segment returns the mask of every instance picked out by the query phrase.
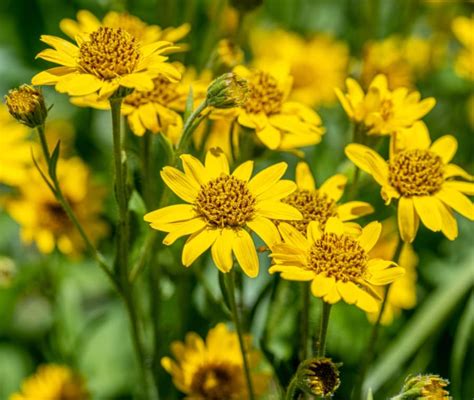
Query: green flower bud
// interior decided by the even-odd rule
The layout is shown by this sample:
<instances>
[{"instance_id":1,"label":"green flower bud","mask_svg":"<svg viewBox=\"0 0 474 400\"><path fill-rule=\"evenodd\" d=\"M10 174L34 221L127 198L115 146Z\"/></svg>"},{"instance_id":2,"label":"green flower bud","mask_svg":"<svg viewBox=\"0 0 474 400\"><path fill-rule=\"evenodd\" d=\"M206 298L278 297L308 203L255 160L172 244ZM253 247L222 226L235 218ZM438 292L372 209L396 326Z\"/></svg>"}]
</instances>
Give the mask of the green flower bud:
<instances>
[{"instance_id":1,"label":"green flower bud","mask_svg":"<svg viewBox=\"0 0 474 400\"><path fill-rule=\"evenodd\" d=\"M228 108L239 107L245 102L248 91L247 81L231 72L222 75L215 79L208 87L206 100L208 106L212 106L216 108Z\"/></svg>"},{"instance_id":2,"label":"green flower bud","mask_svg":"<svg viewBox=\"0 0 474 400\"><path fill-rule=\"evenodd\" d=\"M298 388L307 394L324 397L333 395L340 385L339 368L340 364L334 364L330 358L315 358L303 361L298 368L296 375L297 384Z\"/></svg>"},{"instance_id":3,"label":"green flower bud","mask_svg":"<svg viewBox=\"0 0 474 400\"><path fill-rule=\"evenodd\" d=\"M453 398L449 396L449 392L444 389L450 382L437 375L418 375L416 376L408 376L405 381L404 385L399 395L395 396L390 400L449 400Z\"/></svg>"},{"instance_id":4,"label":"green flower bud","mask_svg":"<svg viewBox=\"0 0 474 400\"><path fill-rule=\"evenodd\" d=\"M47 115L47 110L45 105L44 98L41 91L31 86L25 84L16 89L11 89L5 97L5 103L10 113L17 121L26 125L32 128L34 128L45 123Z\"/></svg>"}]
</instances>

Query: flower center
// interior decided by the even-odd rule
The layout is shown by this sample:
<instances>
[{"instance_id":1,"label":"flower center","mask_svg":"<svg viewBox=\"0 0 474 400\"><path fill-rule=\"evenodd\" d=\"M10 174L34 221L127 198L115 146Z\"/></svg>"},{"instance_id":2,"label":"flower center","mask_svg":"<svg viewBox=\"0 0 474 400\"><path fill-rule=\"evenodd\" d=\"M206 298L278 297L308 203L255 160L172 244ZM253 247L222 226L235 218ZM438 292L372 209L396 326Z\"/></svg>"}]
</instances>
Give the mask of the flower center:
<instances>
[{"instance_id":1,"label":"flower center","mask_svg":"<svg viewBox=\"0 0 474 400\"><path fill-rule=\"evenodd\" d=\"M89 39L80 45L78 64L84 71L104 80L111 80L117 77L132 73L137 66L140 56L136 39L127 32L121 28L102 27L91 33Z\"/></svg>"},{"instance_id":2,"label":"flower center","mask_svg":"<svg viewBox=\"0 0 474 400\"><path fill-rule=\"evenodd\" d=\"M333 233L324 233L320 239L316 240L310 249L308 264L311 270L319 274L323 274L329 277L334 277L336 280L345 282L350 281L356 281L365 273L368 257L365 251L356 240L349 236L344 234L339 236Z\"/></svg>"},{"instance_id":3,"label":"flower center","mask_svg":"<svg viewBox=\"0 0 474 400\"><path fill-rule=\"evenodd\" d=\"M47 227L56 233L65 232L72 228L72 224L69 219L67 215L60 204L55 202L47 202L44 206L44 213L41 218L43 227ZM69 202L74 210L74 205L69 198Z\"/></svg>"},{"instance_id":4,"label":"flower center","mask_svg":"<svg viewBox=\"0 0 474 400\"><path fill-rule=\"evenodd\" d=\"M389 178L390 184L398 190L400 194L406 197L431 195L439 191L444 181L444 172L443 163L440 157L428 150L416 149L400 152L389 164Z\"/></svg>"},{"instance_id":5,"label":"flower center","mask_svg":"<svg viewBox=\"0 0 474 400\"><path fill-rule=\"evenodd\" d=\"M280 112L283 100L284 92L279 89L277 80L274 77L267 73L262 71L256 71L248 81L248 88L249 90L247 99L243 107L248 113L256 113L263 112L267 115L275 114Z\"/></svg>"},{"instance_id":6,"label":"flower center","mask_svg":"<svg viewBox=\"0 0 474 400\"><path fill-rule=\"evenodd\" d=\"M300 190L298 189L282 201L298 209L303 214L303 219L298 221L287 221L305 235L308 224L312 221L318 221L321 229L324 229L326 223L329 217L336 216L337 214L337 206L335 202L324 193L318 191Z\"/></svg>"},{"instance_id":7,"label":"flower center","mask_svg":"<svg viewBox=\"0 0 474 400\"><path fill-rule=\"evenodd\" d=\"M40 103L44 101L41 92L34 88L26 85L22 85L19 89L11 90L5 98L7 106L11 113L15 114L24 115L30 114L34 112Z\"/></svg>"},{"instance_id":8,"label":"flower center","mask_svg":"<svg viewBox=\"0 0 474 400\"><path fill-rule=\"evenodd\" d=\"M293 88L305 88L309 86L314 84L319 78L314 70L313 66L309 60L301 60L298 62L291 66L291 74L293 77Z\"/></svg>"},{"instance_id":9,"label":"flower center","mask_svg":"<svg viewBox=\"0 0 474 400\"><path fill-rule=\"evenodd\" d=\"M253 217L255 210L255 206L256 200L249 190L246 182L233 176L225 175L221 176L208 182L207 184L202 186L200 191L196 199L196 210L201 216L205 218L209 225L220 228L229 227L242 227Z\"/></svg>"},{"instance_id":10,"label":"flower center","mask_svg":"<svg viewBox=\"0 0 474 400\"><path fill-rule=\"evenodd\" d=\"M311 393L318 396L327 396L332 394L336 391L340 384L339 372L337 368L330 359L324 358L317 359L310 363L305 370L305 374L304 376L306 385L311 389Z\"/></svg>"},{"instance_id":11,"label":"flower center","mask_svg":"<svg viewBox=\"0 0 474 400\"><path fill-rule=\"evenodd\" d=\"M237 396L242 393L244 385L242 378L242 372L240 367L236 365L226 364L208 364L200 367L194 375L191 384L191 393L199 395L206 400L228 400L238 398Z\"/></svg>"},{"instance_id":12,"label":"flower center","mask_svg":"<svg viewBox=\"0 0 474 400\"><path fill-rule=\"evenodd\" d=\"M178 84L171 82L163 76L159 76L153 80L154 86L153 90L144 92L135 91L125 97L124 102L125 103L137 108L142 105L150 103L157 103L170 108L171 103L179 99L180 95L177 91Z\"/></svg>"},{"instance_id":13,"label":"flower center","mask_svg":"<svg viewBox=\"0 0 474 400\"><path fill-rule=\"evenodd\" d=\"M121 28L139 41L143 40L147 29L147 24L137 17L131 15L127 13L121 13L111 12L106 15L103 21L103 24L108 27L115 28Z\"/></svg>"}]
</instances>

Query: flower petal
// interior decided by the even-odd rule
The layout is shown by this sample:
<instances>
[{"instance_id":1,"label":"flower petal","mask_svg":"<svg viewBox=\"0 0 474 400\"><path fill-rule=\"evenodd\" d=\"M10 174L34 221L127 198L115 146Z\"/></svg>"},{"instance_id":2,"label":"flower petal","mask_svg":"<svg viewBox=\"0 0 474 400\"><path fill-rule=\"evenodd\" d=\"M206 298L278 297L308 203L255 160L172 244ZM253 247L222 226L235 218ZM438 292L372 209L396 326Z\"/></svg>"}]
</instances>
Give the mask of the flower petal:
<instances>
[{"instance_id":1,"label":"flower petal","mask_svg":"<svg viewBox=\"0 0 474 400\"><path fill-rule=\"evenodd\" d=\"M207 172L211 179L216 178L222 175L222 174L226 175L230 174L228 161L226 156L222 149L218 148L210 148L206 154L205 163L205 167Z\"/></svg>"},{"instance_id":2,"label":"flower petal","mask_svg":"<svg viewBox=\"0 0 474 400\"><path fill-rule=\"evenodd\" d=\"M470 182L452 181L448 181L443 184L444 189L445 188L452 189L470 196L474 196L474 183Z\"/></svg>"},{"instance_id":3,"label":"flower petal","mask_svg":"<svg viewBox=\"0 0 474 400\"><path fill-rule=\"evenodd\" d=\"M456 239L458 235L458 228L456 219L451 210L441 200L438 205L442 222L442 226L441 230L446 237L450 240Z\"/></svg>"},{"instance_id":4,"label":"flower petal","mask_svg":"<svg viewBox=\"0 0 474 400\"><path fill-rule=\"evenodd\" d=\"M421 220L424 225L429 229L435 232L441 231L442 222L439 210L437 203L438 200L434 197L428 196L413 196L413 201L415 209Z\"/></svg>"},{"instance_id":5,"label":"flower petal","mask_svg":"<svg viewBox=\"0 0 474 400\"><path fill-rule=\"evenodd\" d=\"M325 232L329 233L333 233L339 236L343 234L345 230L344 225L340 219L335 217L331 217L327 220L325 228Z\"/></svg>"},{"instance_id":6,"label":"flower petal","mask_svg":"<svg viewBox=\"0 0 474 400\"><path fill-rule=\"evenodd\" d=\"M211 251L212 257L216 265L219 270L225 273L230 271L233 265L232 248L233 241L234 235L233 231L229 229L222 229L219 233L216 240L212 246Z\"/></svg>"},{"instance_id":7,"label":"flower petal","mask_svg":"<svg viewBox=\"0 0 474 400\"><path fill-rule=\"evenodd\" d=\"M359 308L366 312L371 313L376 312L378 309L378 304L376 300L369 294L365 291L363 289L357 288L357 292L358 292L356 304Z\"/></svg>"},{"instance_id":8,"label":"flower petal","mask_svg":"<svg viewBox=\"0 0 474 400\"><path fill-rule=\"evenodd\" d=\"M450 135L446 135L436 140L431 146L430 150L440 156L444 164L446 164L450 162L454 156L457 150L457 145L458 147L457 141L454 136Z\"/></svg>"},{"instance_id":9,"label":"flower petal","mask_svg":"<svg viewBox=\"0 0 474 400\"><path fill-rule=\"evenodd\" d=\"M318 297L322 297L326 295L333 288L335 284L335 282L334 278L328 278L321 274L317 274L311 284L311 291L314 296Z\"/></svg>"},{"instance_id":10,"label":"flower petal","mask_svg":"<svg viewBox=\"0 0 474 400\"><path fill-rule=\"evenodd\" d=\"M67 75L60 79L56 85L56 90L61 93L67 93L73 96L81 96L93 93L97 91L101 88L102 84L101 80L94 76L89 74L76 73Z\"/></svg>"},{"instance_id":11,"label":"flower petal","mask_svg":"<svg viewBox=\"0 0 474 400\"><path fill-rule=\"evenodd\" d=\"M415 211L413 202L412 198L400 197L398 205L398 227L402 240L407 243L412 243L416 236L419 224L418 214Z\"/></svg>"},{"instance_id":12,"label":"flower petal","mask_svg":"<svg viewBox=\"0 0 474 400\"><path fill-rule=\"evenodd\" d=\"M342 196L344 192L345 186L347 182L347 176L340 174L338 174L331 177L324 182L319 189L320 192L325 194L329 197L335 201L339 201Z\"/></svg>"},{"instance_id":13,"label":"flower petal","mask_svg":"<svg viewBox=\"0 0 474 400\"><path fill-rule=\"evenodd\" d=\"M285 172L287 168L287 164L285 162L281 162L264 169L258 173L249 181L248 186L250 191L256 196L262 193L272 186L282 177Z\"/></svg>"},{"instance_id":14,"label":"flower petal","mask_svg":"<svg viewBox=\"0 0 474 400\"><path fill-rule=\"evenodd\" d=\"M297 188L296 184L292 181L288 180L281 180L277 182L266 191L257 196L257 201L262 201L269 200L278 201L285 197L294 192Z\"/></svg>"},{"instance_id":15,"label":"flower petal","mask_svg":"<svg viewBox=\"0 0 474 400\"><path fill-rule=\"evenodd\" d=\"M166 223L170 223L182 221L194 218L196 217L196 213L192 205L186 204L177 204L158 209L154 211L148 213L144 216L144 220L148 222Z\"/></svg>"},{"instance_id":16,"label":"flower petal","mask_svg":"<svg viewBox=\"0 0 474 400\"><path fill-rule=\"evenodd\" d=\"M232 176L236 177L237 178L248 182L252 174L253 170L254 162L250 160L245 162L240 165L233 171Z\"/></svg>"},{"instance_id":17,"label":"flower petal","mask_svg":"<svg viewBox=\"0 0 474 400\"><path fill-rule=\"evenodd\" d=\"M337 213L339 218L343 221L348 221L370 214L374 212L374 208L368 203L360 201L353 201L337 206Z\"/></svg>"},{"instance_id":18,"label":"flower petal","mask_svg":"<svg viewBox=\"0 0 474 400\"><path fill-rule=\"evenodd\" d=\"M436 195L437 198L441 200L447 205L463 216L471 220L474 220L474 207L472 203L466 196L459 192L455 190L448 188L443 187Z\"/></svg>"},{"instance_id":19,"label":"flower petal","mask_svg":"<svg viewBox=\"0 0 474 400\"><path fill-rule=\"evenodd\" d=\"M210 177L206 169L202 163L195 157L188 154L184 154L180 156L182 161L185 174L191 179L195 181L197 185L201 186L209 182Z\"/></svg>"},{"instance_id":20,"label":"flower petal","mask_svg":"<svg viewBox=\"0 0 474 400\"><path fill-rule=\"evenodd\" d=\"M256 277L258 275L259 267L259 262L254 243L249 233L245 229L241 229L234 232L234 236L232 248L238 262L244 272L248 276L252 278Z\"/></svg>"},{"instance_id":21,"label":"flower petal","mask_svg":"<svg viewBox=\"0 0 474 400\"><path fill-rule=\"evenodd\" d=\"M256 129L256 134L262 143L270 149L274 150L278 148L281 142L281 134L279 130L275 128L268 123L261 129Z\"/></svg>"},{"instance_id":22,"label":"flower petal","mask_svg":"<svg viewBox=\"0 0 474 400\"><path fill-rule=\"evenodd\" d=\"M285 242L303 250L307 250L310 246L310 244L306 238L293 226L287 223L280 223L278 227L284 241Z\"/></svg>"},{"instance_id":23,"label":"flower petal","mask_svg":"<svg viewBox=\"0 0 474 400\"><path fill-rule=\"evenodd\" d=\"M276 243L280 241L280 235L276 227L273 222L266 218L259 216L257 216L247 223L247 226L253 231L264 241L267 246L271 246Z\"/></svg>"},{"instance_id":24,"label":"flower petal","mask_svg":"<svg viewBox=\"0 0 474 400\"><path fill-rule=\"evenodd\" d=\"M258 215L272 219L285 220L302 220L302 215L297 209L292 206L288 204L276 201L270 200L264 201L259 201L256 207Z\"/></svg>"},{"instance_id":25,"label":"flower petal","mask_svg":"<svg viewBox=\"0 0 474 400\"><path fill-rule=\"evenodd\" d=\"M315 221L312 221L308 224L307 229L307 234L308 240L312 243L313 243L321 238L322 234L322 232L319 226L319 223Z\"/></svg>"},{"instance_id":26,"label":"flower petal","mask_svg":"<svg viewBox=\"0 0 474 400\"><path fill-rule=\"evenodd\" d=\"M367 253L372 249L379 239L382 229L382 224L376 221L374 221L362 228L362 232L358 239L360 245Z\"/></svg>"},{"instance_id":27,"label":"flower petal","mask_svg":"<svg viewBox=\"0 0 474 400\"><path fill-rule=\"evenodd\" d=\"M354 283L349 281L347 282L338 281L336 284L337 289L342 298L346 303L351 304L355 304L357 300L358 290L357 292L357 287Z\"/></svg>"},{"instance_id":28,"label":"flower petal","mask_svg":"<svg viewBox=\"0 0 474 400\"><path fill-rule=\"evenodd\" d=\"M305 162L298 162L296 169L296 183L299 189L304 190L315 191L315 182L308 164Z\"/></svg>"},{"instance_id":29,"label":"flower petal","mask_svg":"<svg viewBox=\"0 0 474 400\"><path fill-rule=\"evenodd\" d=\"M166 166L168 167L164 167L160 174L163 180L170 189L178 196L184 200L191 203L194 202L199 191L199 187L192 181L182 172L172 167Z\"/></svg>"},{"instance_id":30,"label":"flower petal","mask_svg":"<svg viewBox=\"0 0 474 400\"><path fill-rule=\"evenodd\" d=\"M170 231L163 240L163 244L168 245L168 246L174 243L178 239L184 236L195 233L201 230L207 226L204 220L200 218L195 218L190 220L174 224L177 226L172 230L170 230L170 226L167 226L167 231ZM153 229L164 230L162 226L156 225L152 222L150 225Z\"/></svg>"},{"instance_id":31,"label":"flower petal","mask_svg":"<svg viewBox=\"0 0 474 400\"><path fill-rule=\"evenodd\" d=\"M182 264L187 267L188 267L215 242L219 233L218 229L210 229L206 228L190 236L187 240L183 248L182 257Z\"/></svg>"}]
</instances>

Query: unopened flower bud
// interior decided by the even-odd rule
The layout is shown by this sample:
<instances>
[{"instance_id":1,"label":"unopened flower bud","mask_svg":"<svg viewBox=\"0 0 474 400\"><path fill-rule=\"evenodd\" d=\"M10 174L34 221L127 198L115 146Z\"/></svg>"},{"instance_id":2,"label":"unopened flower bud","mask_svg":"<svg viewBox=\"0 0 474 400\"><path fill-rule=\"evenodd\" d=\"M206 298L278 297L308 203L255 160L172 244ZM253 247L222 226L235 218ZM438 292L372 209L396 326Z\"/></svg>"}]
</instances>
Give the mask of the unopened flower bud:
<instances>
[{"instance_id":1,"label":"unopened flower bud","mask_svg":"<svg viewBox=\"0 0 474 400\"><path fill-rule=\"evenodd\" d=\"M392 398L392 400L449 400L453 398L449 396L449 392L444 389L449 383L446 379L444 379L437 375L419 375L415 376L408 376L405 381L404 385L399 395Z\"/></svg>"},{"instance_id":2,"label":"unopened flower bud","mask_svg":"<svg viewBox=\"0 0 474 400\"><path fill-rule=\"evenodd\" d=\"M308 394L325 397L333 395L340 385L339 370L339 365L334 363L330 358L314 358L302 362L298 368L297 373L297 384L300 390Z\"/></svg>"},{"instance_id":3,"label":"unopened flower bud","mask_svg":"<svg viewBox=\"0 0 474 400\"><path fill-rule=\"evenodd\" d=\"M226 73L220 76L213 81L208 88L207 93L207 105L217 108L231 108L240 106L245 102L248 91L247 81L231 71L230 73Z\"/></svg>"},{"instance_id":4,"label":"unopened flower bud","mask_svg":"<svg viewBox=\"0 0 474 400\"><path fill-rule=\"evenodd\" d=\"M235 8L242 12L248 12L253 10L263 4L263 0L230 0L231 5Z\"/></svg>"},{"instance_id":5,"label":"unopened flower bud","mask_svg":"<svg viewBox=\"0 0 474 400\"><path fill-rule=\"evenodd\" d=\"M45 105L44 98L41 91L31 86L25 84L16 89L11 89L5 97L5 102L10 113L16 120L32 128L34 128L45 123L47 115L47 110Z\"/></svg>"}]
</instances>

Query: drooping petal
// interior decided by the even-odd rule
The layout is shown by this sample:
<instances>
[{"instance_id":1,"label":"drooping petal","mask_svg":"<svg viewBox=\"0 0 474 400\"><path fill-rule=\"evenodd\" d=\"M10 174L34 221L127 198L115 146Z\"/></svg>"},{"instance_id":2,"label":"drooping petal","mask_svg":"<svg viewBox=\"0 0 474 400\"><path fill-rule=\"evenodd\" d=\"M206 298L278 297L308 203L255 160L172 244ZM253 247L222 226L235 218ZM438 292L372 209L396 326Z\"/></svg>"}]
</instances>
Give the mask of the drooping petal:
<instances>
[{"instance_id":1,"label":"drooping petal","mask_svg":"<svg viewBox=\"0 0 474 400\"><path fill-rule=\"evenodd\" d=\"M321 274L317 274L311 284L311 291L314 296L318 297L322 297L326 295L335 285L335 282L334 278L328 278Z\"/></svg>"},{"instance_id":2,"label":"drooping petal","mask_svg":"<svg viewBox=\"0 0 474 400\"><path fill-rule=\"evenodd\" d=\"M233 247L232 245L233 251L239 264L246 275L252 278L256 277L258 275L259 267L258 257L256 251L255 246L251 237L249 233L243 229L234 232Z\"/></svg>"},{"instance_id":3,"label":"drooping petal","mask_svg":"<svg viewBox=\"0 0 474 400\"><path fill-rule=\"evenodd\" d=\"M344 301L349 304L354 304L357 300L358 291L357 290L357 286L353 283L349 281L347 282L338 281L336 284L337 288L338 291Z\"/></svg>"},{"instance_id":4,"label":"drooping petal","mask_svg":"<svg viewBox=\"0 0 474 400\"><path fill-rule=\"evenodd\" d=\"M280 131L268 123L263 129L256 129L256 134L262 143L270 149L274 150L278 148L281 142L281 135Z\"/></svg>"},{"instance_id":5,"label":"drooping petal","mask_svg":"<svg viewBox=\"0 0 474 400\"><path fill-rule=\"evenodd\" d=\"M231 229L222 229L219 233L216 240L212 246L211 251L212 257L216 265L219 270L225 273L230 271L232 267L233 263L232 252L232 246L233 242L234 234Z\"/></svg>"},{"instance_id":6,"label":"drooping petal","mask_svg":"<svg viewBox=\"0 0 474 400\"><path fill-rule=\"evenodd\" d=\"M428 196L413 196L413 201L415 209L421 220L424 225L429 229L435 232L441 231L442 222L439 210L437 203L438 200L434 197Z\"/></svg>"},{"instance_id":7,"label":"drooping petal","mask_svg":"<svg viewBox=\"0 0 474 400\"><path fill-rule=\"evenodd\" d=\"M371 313L376 312L378 309L378 304L376 300L370 295L365 291L359 288L357 288L358 293L357 298L356 305L360 308L366 312Z\"/></svg>"},{"instance_id":8,"label":"drooping petal","mask_svg":"<svg viewBox=\"0 0 474 400\"><path fill-rule=\"evenodd\" d=\"M61 93L67 93L73 96L82 96L93 93L97 91L101 88L102 84L101 80L94 76L89 74L76 73L67 75L61 78L56 85L56 90Z\"/></svg>"},{"instance_id":9,"label":"drooping petal","mask_svg":"<svg viewBox=\"0 0 474 400\"><path fill-rule=\"evenodd\" d=\"M458 235L458 229L457 222L452 212L441 200L438 205L439 207L440 214L442 221L442 226L441 230L446 237L450 240L456 239Z\"/></svg>"},{"instance_id":10,"label":"drooping petal","mask_svg":"<svg viewBox=\"0 0 474 400\"><path fill-rule=\"evenodd\" d=\"M216 229L204 229L192 235L188 238L183 248L182 257L182 262L184 266L188 267L202 254L214 243L217 238L219 231Z\"/></svg>"},{"instance_id":11,"label":"drooping petal","mask_svg":"<svg viewBox=\"0 0 474 400\"><path fill-rule=\"evenodd\" d=\"M374 209L369 203L358 201L353 201L337 206L337 213L339 218L343 221L348 221L373 213Z\"/></svg>"},{"instance_id":12,"label":"drooping petal","mask_svg":"<svg viewBox=\"0 0 474 400\"><path fill-rule=\"evenodd\" d=\"M417 223L418 217L415 211L413 202L412 198L400 197L398 205L398 224L400 235L403 241L407 243L412 243L416 236L417 231L419 223Z\"/></svg>"},{"instance_id":13,"label":"drooping petal","mask_svg":"<svg viewBox=\"0 0 474 400\"><path fill-rule=\"evenodd\" d=\"M474 220L474 207L472 203L466 196L459 192L455 190L448 188L442 188L435 196L457 212L470 220Z\"/></svg>"},{"instance_id":14,"label":"drooping petal","mask_svg":"<svg viewBox=\"0 0 474 400\"><path fill-rule=\"evenodd\" d=\"M448 181L443 184L443 187L457 191L465 194L470 196L474 196L474 183L472 182L450 181Z\"/></svg>"}]
</instances>

